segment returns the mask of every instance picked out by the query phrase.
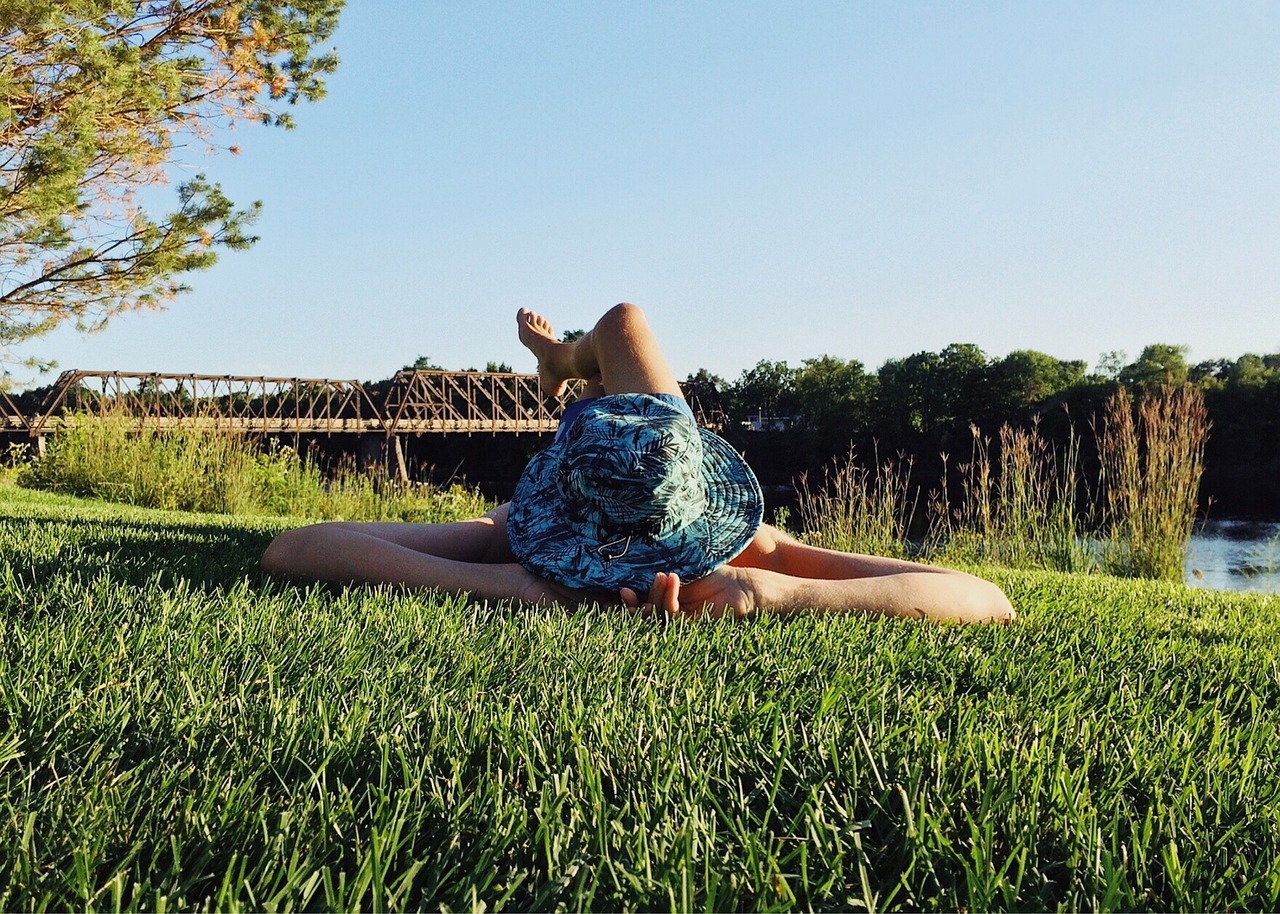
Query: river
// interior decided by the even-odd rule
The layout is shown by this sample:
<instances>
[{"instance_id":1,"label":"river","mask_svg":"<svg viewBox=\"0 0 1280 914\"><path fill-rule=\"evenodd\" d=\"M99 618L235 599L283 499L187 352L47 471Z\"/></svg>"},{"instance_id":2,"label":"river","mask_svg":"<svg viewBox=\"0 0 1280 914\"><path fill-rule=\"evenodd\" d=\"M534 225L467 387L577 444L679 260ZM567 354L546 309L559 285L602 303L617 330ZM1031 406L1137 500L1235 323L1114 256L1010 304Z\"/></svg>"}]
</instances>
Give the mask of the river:
<instances>
[{"instance_id":1,"label":"river","mask_svg":"<svg viewBox=\"0 0 1280 914\"><path fill-rule=\"evenodd\" d=\"M1280 522L1249 521L1224 519L1208 521L1197 527L1189 546L1185 563L1185 579L1190 586L1221 590L1280 593Z\"/></svg>"}]
</instances>

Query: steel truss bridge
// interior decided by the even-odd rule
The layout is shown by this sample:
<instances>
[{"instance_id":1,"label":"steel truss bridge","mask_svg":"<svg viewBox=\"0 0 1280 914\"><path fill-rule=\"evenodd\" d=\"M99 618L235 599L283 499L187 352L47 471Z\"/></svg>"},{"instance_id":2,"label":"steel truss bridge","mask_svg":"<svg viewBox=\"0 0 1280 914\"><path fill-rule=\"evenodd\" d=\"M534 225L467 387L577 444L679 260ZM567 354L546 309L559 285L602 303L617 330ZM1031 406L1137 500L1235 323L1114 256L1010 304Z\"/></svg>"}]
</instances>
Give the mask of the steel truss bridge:
<instances>
[{"instance_id":1,"label":"steel truss bridge","mask_svg":"<svg viewBox=\"0 0 1280 914\"><path fill-rule=\"evenodd\" d=\"M121 416L153 428L199 427L259 435L379 434L391 437L432 433L545 433L555 431L561 410L581 389L572 387L561 399L543 397L534 374L400 370L390 381L367 386L354 380L69 370L62 373L38 407L24 411L7 395L0 392L0 431L24 432L42 444L44 437L82 417ZM700 423L712 428L723 427L723 415L715 389L690 386L684 391Z\"/></svg>"}]
</instances>

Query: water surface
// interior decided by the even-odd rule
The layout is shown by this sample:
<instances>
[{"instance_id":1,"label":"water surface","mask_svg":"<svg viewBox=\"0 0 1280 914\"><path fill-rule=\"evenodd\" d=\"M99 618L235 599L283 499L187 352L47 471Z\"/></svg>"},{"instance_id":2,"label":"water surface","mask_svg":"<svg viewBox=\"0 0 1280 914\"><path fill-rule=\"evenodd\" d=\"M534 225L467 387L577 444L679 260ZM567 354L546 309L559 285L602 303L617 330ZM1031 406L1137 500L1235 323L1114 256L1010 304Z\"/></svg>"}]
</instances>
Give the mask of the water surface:
<instances>
[{"instance_id":1,"label":"water surface","mask_svg":"<svg viewBox=\"0 0 1280 914\"><path fill-rule=\"evenodd\" d=\"M1221 519L1208 521L1198 526L1190 542L1184 567L1186 581L1191 586L1222 590L1280 593L1280 522Z\"/></svg>"}]
</instances>

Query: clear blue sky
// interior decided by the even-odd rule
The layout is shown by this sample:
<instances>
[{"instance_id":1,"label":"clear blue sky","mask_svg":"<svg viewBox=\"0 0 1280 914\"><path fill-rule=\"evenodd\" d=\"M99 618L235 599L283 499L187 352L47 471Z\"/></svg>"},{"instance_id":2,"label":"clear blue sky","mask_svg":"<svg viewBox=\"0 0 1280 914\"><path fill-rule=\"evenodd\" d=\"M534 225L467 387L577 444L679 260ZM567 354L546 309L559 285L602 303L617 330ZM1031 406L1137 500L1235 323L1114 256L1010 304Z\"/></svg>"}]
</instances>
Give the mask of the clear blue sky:
<instances>
[{"instance_id":1,"label":"clear blue sky","mask_svg":"<svg viewBox=\"0 0 1280 914\"><path fill-rule=\"evenodd\" d=\"M1189 345L1193 361L1280 348L1280 3L1077 3L439 2L351 0L335 42L343 60L324 102L298 109L295 132L243 127L233 139L243 153L190 159L178 173L204 171L238 202L264 201L257 247L225 256L165 313L128 317L87 339L62 331L26 348L66 367L380 379L422 354L452 369L502 360L529 371L534 362L515 342L513 313L522 304L544 311L558 329L587 327L606 306L626 299L645 306L681 376L702 366L731 379L761 359L791 361L827 354L859 360L873 371L886 359L969 341L993 357L1026 347L1095 364L1100 353L1160 342Z\"/></svg>"}]
</instances>

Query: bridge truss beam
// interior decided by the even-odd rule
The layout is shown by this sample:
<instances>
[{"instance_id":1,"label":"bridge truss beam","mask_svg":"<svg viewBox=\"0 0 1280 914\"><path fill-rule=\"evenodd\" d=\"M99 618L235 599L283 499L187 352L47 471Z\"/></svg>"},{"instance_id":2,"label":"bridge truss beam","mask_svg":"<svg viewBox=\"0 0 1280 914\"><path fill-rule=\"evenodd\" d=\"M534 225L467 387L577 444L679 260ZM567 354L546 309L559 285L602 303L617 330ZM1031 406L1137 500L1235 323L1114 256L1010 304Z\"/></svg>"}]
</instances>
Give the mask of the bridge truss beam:
<instances>
[{"instance_id":1,"label":"bridge truss beam","mask_svg":"<svg viewBox=\"0 0 1280 914\"><path fill-rule=\"evenodd\" d=\"M582 382L572 384L561 399L543 397L535 375L492 372L398 371L380 402L357 380L71 370L62 373L34 414L23 414L9 397L0 392L1 429L24 430L37 439L83 416L122 416L155 428L202 427L253 434L355 434L494 433L553 433L563 408L580 393ZM698 421L714 429L724 421L716 392L704 385L685 389Z\"/></svg>"}]
</instances>

